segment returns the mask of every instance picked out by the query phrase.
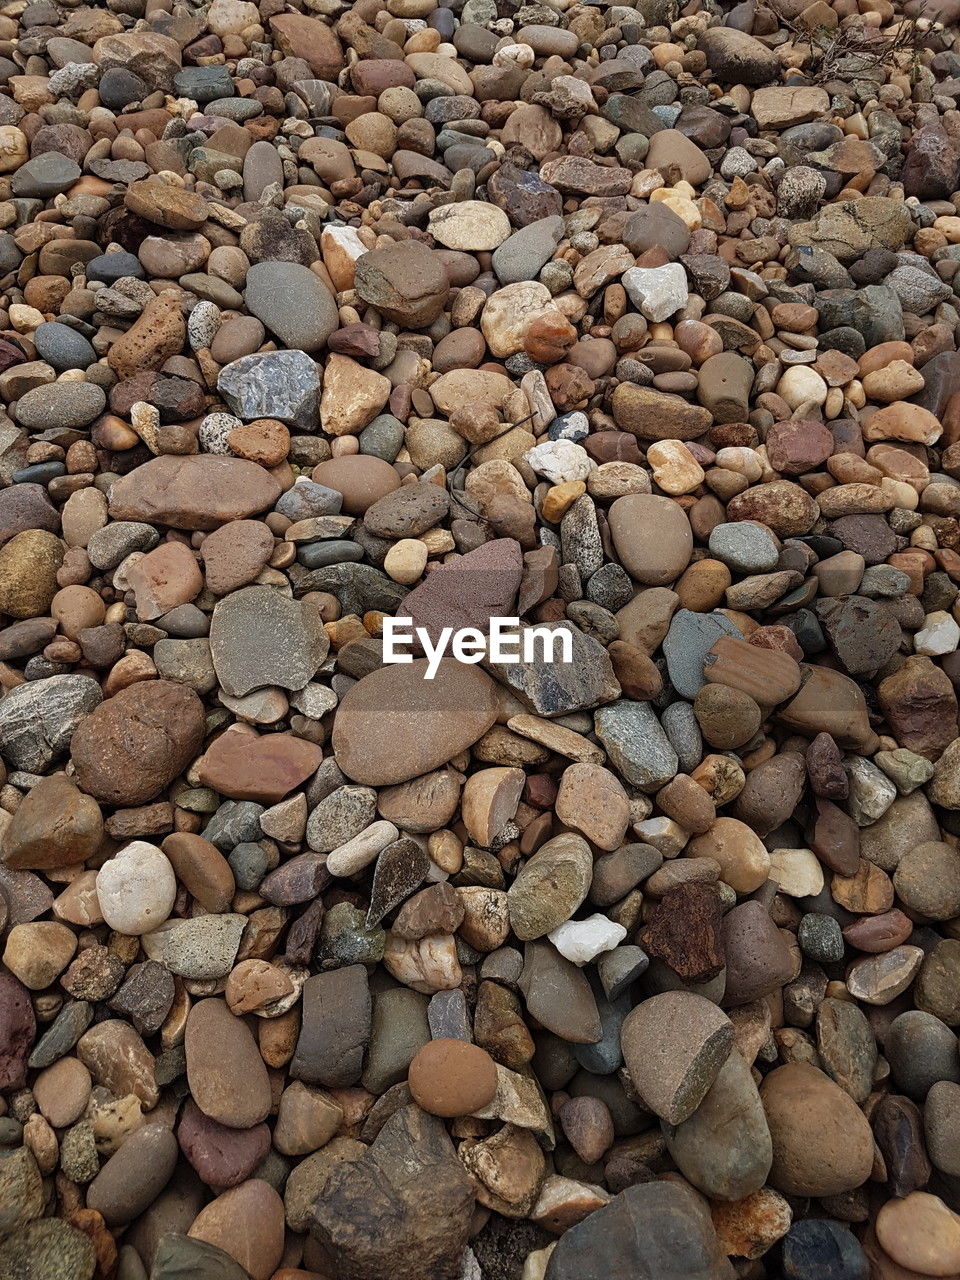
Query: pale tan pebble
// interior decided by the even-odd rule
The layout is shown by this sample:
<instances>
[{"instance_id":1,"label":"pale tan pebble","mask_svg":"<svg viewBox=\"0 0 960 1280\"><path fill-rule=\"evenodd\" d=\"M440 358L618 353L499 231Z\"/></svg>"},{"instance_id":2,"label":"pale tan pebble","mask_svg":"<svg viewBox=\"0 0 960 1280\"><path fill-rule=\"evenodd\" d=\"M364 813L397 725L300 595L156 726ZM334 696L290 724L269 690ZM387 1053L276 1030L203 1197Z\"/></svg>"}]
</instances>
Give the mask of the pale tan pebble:
<instances>
[{"instance_id":1,"label":"pale tan pebble","mask_svg":"<svg viewBox=\"0 0 960 1280\"><path fill-rule=\"evenodd\" d=\"M452 935L433 935L414 941L401 939L388 931L384 951L384 965L396 980L417 991L430 994L443 990L451 990L460 985L462 974L456 950L455 940Z\"/></svg>"},{"instance_id":2,"label":"pale tan pebble","mask_svg":"<svg viewBox=\"0 0 960 1280\"><path fill-rule=\"evenodd\" d=\"M654 482L666 493L676 496L692 492L704 481L704 471L685 444L678 440L656 441L648 447L646 457L653 469Z\"/></svg>"},{"instance_id":3,"label":"pale tan pebble","mask_svg":"<svg viewBox=\"0 0 960 1280\"><path fill-rule=\"evenodd\" d=\"M23 1144L32 1153L43 1176L48 1176L56 1169L59 1158L59 1143L53 1129L45 1118L37 1112L26 1120L23 1131Z\"/></svg>"},{"instance_id":4,"label":"pale tan pebble","mask_svg":"<svg viewBox=\"0 0 960 1280\"><path fill-rule=\"evenodd\" d=\"M398 828L388 821L377 820L345 844L334 850L327 856L327 869L333 877L346 877L356 874L376 859L379 853L400 835Z\"/></svg>"},{"instance_id":5,"label":"pale tan pebble","mask_svg":"<svg viewBox=\"0 0 960 1280\"><path fill-rule=\"evenodd\" d=\"M384 560L384 570L392 580L403 585L409 585L417 581L423 574L428 558L428 548L424 542L415 538L404 538L393 544L388 551Z\"/></svg>"},{"instance_id":6,"label":"pale tan pebble","mask_svg":"<svg viewBox=\"0 0 960 1280\"><path fill-rule=\"evenodd\" d=\"M824 876L822 866L819 860L811 850L804 848L778 848L770 851L770 879L776 882L783 893L796 898L814 896L822 890L824 883Z\"/></svg>"},{"instance_id":7,"label":"pale tan pebble","mask_svg":"<svg viewBox=\"0 0 960 1280\"><path fill-rule=\"evenodd\" d=\"M454 832L445 829L430 833L427 840L428 853L433 863L446 873L452 875L457 873L461 869L463 861L463 844Z\"/></svg>"}]
</instances>

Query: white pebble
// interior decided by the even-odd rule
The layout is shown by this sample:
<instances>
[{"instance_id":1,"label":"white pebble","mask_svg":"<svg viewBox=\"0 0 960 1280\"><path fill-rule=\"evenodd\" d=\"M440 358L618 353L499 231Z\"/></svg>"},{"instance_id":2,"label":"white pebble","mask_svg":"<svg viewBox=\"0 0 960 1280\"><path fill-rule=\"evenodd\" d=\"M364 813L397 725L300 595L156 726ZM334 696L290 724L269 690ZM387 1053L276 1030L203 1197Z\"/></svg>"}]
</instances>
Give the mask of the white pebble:
<instances>
[{"instance_id":1,"label":"white pebble","mask_svg":"<svg viewBox=\"0 0 960 1280\"><path fill-rule=\"evenodd\" d=\"M914 640L915 653L923 655L936 656L951 653L956 649L960 640L960 626L948 612L941 610L925 615L923 627L916 632Z\"/></svg>"},{"instance_id":2,"label":"white pebble","mask_svg":"<svg viewBox=\"0 0 960 1280\"><path fill-rule=\"evenodd\" d=\"M333 877L347 877L355 874L371 863L383 849L399 836L399 831L393 824L385 820L377 820L349 841L330 853L327 860L327 869Z\"/></svg>"},{"instance_id":3,"label":"white pebble","mask_svg":"<svg viewBox=\"0 0 960 1280\"><path fill-rule=\"evenodd\" d=\"M549 939L563 956L578 966L592 961L598 954L614 949L626 936L626 929L600 913L596 913L584 920L569 920L548 934Z\"/></svg>"},{"instance_id":4,"label":"white pebble","mask_svg":"<svg viewBox=\"0 0 960 1280\"><path fill-rule=\"evenodd\" d=\"M524 459L535 472L555 484L571 481L586 480L597 465L582 446L570 441L560 440L558 441L546 441L535 446L526 452Z\"/></svg>"},{"instance_id":5,"label":"white pebble","mask_svg":"<svg viewBox=\"0 0 960 1280\"><path fill-rule=\"evenodd\" d=\"M622 283L635 307L652 323L662 322L687 305L688 297L687 277L684 267L678 263L669 263L662 266L651 268L634 267L627 270L622 277Z\"/></svg>"},{"instance_id":6,"label":"white pebble","mask_svg":"<svg viewBox=\"0 0 960 1280\"><path fill-rule=\"evenodd\" d=\"M158 846L138 840L125 846L101 867L96 877L96 889L101 913L108 926L122 934L134 936L148 933L162 925L168 918L173 908L177 890L176 876L168 859Z\"/></svg>"}]
</instances>

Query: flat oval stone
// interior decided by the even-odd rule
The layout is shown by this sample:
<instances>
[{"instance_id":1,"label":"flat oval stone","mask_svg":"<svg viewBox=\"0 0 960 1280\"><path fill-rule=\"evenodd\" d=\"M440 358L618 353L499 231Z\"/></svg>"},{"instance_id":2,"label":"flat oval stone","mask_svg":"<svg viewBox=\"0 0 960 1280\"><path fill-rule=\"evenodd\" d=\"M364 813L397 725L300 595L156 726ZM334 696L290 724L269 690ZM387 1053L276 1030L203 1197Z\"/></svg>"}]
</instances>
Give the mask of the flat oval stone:
<instances>
[{"instance_id":1,"label":"flat oval stone","mask_svg":"<svg viewBox=\"0 0 960 1280\"><path fill-rule=\"evenodd\" d=\"M154 1202L172 1176L178 1153L177 1143L171 1131L160 1124L146 1124L131 1134L102 1168L87 1190L87 1207L99 1211L109 1227L122 1226L138 1216Z\"/></svg>"},{"instance_id":2,"label":"flat oval stone","mask_svg":"<svg viewBox=\"0 0 960 1280\"><path fill-rule=\"evenodd\" d=\"M280 486L270 474L255 463L243 459L211 454L196 454L186 456L164 455L150 460L117 480L110 491L110 514L112 519L138 521L188 530L211 530L228 521L243 519L272 506L280 495Z\"/></svg>"},{"instance_id":3,"label":"flat oval stone","mask_svg":"<svg viewBox=\"0 0 960 1280\"><path fill-rule=\"evenodd\" d=\"M318 276L307 267L292 262L266 261L251 266L247 275L244 299L248 308L286 347L307 352L321 351L339 322L336 302Z\"/></svg>"},{"instance_id":4,"label":"flat oval stone","mask_svg":"<svg viewBox=\"0 0 960 1280\"><path fill-rule=\"evenodd\" d=\"M675 580L688 565L693 548L692 530L683 508L669 498L646 494L632 494L616 499L609 511L609 526L618 557L635 580L651 586L662 586Z\"/></svg>"},{"instance_id":5,"label":"flat oval stone","mask_svg":"<svg viewBox=\"0 0 960 1280\"><path fill-rule=\"evenodd\" d=\"M472 746L494 723L497 713L496 687L486 672L450 659L441 660L434 679L426 680L427 659L417 659L413 663L385 666L353 684L336 711L332 740L338 765L353 781L374 786L398 784L446 764L452 757Z\"/></svg>"},{"instance_id":6,"label":"flat oval stone","mask_svg":"<svg viewBox=\"0 0 960 1280\"><path fill-rule=\"evenodd\" d=\"M208 1117L231 1128L248 1129L262 1122L271 1109L271 1091L267 1070L256 1043L245 1022L232 1014L223 999L201 1000L191 1011L187 1020L184 1044L189 1087L196 1103Z\"/></svg>"}]
</instances>

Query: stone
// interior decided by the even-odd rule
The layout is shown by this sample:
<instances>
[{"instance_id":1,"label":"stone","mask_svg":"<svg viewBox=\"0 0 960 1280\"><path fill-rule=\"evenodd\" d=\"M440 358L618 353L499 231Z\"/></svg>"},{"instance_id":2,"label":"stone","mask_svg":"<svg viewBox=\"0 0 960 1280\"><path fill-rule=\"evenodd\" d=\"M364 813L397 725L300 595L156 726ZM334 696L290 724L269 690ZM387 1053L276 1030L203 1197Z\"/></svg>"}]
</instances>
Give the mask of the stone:
<instances>
[{"instance_id":1,"label":"stone","mask_svg":"<svg viewBox=\"0 0 960 1280\"><path fill-rule=\"evenodd\" d=\"M97 897L104 920L119 933L138 935L151 932L165 922L172 912L177 886L176 877L168 860L160 849L144 841L132 841L104 864L97 873Z\"/></svg>"},{"instance_id":2,"label":"stone","mask_svg":"<svg viewBox=\"0 0 960 1280\"><path fill-rule=\"evenodd\" d=\"M297 1079L331 1088L346 1088L359 1082L365 1046L370 1036L371 1003L365 967L356 964L309 977L304 985L302 1026L291 1065L291 1074Z\"/></svg>"},{"instance_id":3,"label":"stone","mask_svg":"<svg viewBox=\"0 0 960 1280\"><path fill-rule=\"evenodd\" d=\"M589 846L581 837L571 833L558 836L542 845L523 867L508 890L507 897L511 928L520 940L530 940L544 936L570 919L586 897L592 877L593 861Z\"/></svg>"},{"instance_id":4,"label":"stone","mask_svg":"<svg viewBox=\"0 0 960 1280\"><path fill-rule=\"evenodd\" d=\"M735 1274L719 1244L707 1207L682 1185L673 1182L655 1181L631 1186L562 1234L547 1263L544 1280L574 1280L599 1267L613 1280L728 1280Z\"/></svg>"},{"instance_id":5,"label":"stone","mask_svg":"<svg viewBox=\"0 0 960 1280\"><path fill-rule=\"evenodd\" d=\"M248 308L286 347L309 353L322 351L339 322L335 301L318 276L307 267L295 262L267 261L253 264L247 273L244 300Z\"/></svg>"},{"instance_id":6,"label":"stone","mask_svg":"<svg viewBox=\"0 0 960 1280\"><path fill-rule=\"evenodd\" d=\"M858 1188L870 1176L873 1160L873 1140L869 1125L854 1101L824 1074L808 1063L796 1062L778 1068L765 1077L760 1092L773 1143L773 1164L770 1176L771 1185L788 1195L835 1195Z\"/></svg>"},{"instance_id":7,"label":"stone","mask_svg":"<svg viewBox=\"0 0 960 1280\"><path fill-rule=\"evenodd\" d=\"M282 1259L284 1238L283 1204L278 1194L266 1181L252 1179L226 1191L201 1210L189 1228L188 1236L217 1246L240 1264L253 1280L269 1280Z\"/></svg>"},{"instance_id":8,"label":"stone","mask_svg":"<svg viewBox=\"0 0 960 1280\"><path fill-rule=\"evenodd\" d=\"M16 534L0 548L0 611L14 618L32 618L47 613L57 590L57 575L64 557L64 545L58 537L42 529L30 529Z\"/></svg>"},{"instance_id":9,"label":"stone","mask_svg":"<svg viewBox=\"0 0 960 1280\"><path fill-rule=\"evenodd\" d=\"M408 1081L412 1097L429 1114L445 1117L468 1115L485 1107L493 1100L497 1087L497 1074L493 1059L483 1049L459 1040L433 1039L418 1051L410 1063Z\"/></svg>"},{"instance_id":10,"label":"stone","mask_svg":"<svg viewBox=\"0 0 960 1280\"><path fill-rule=\"evenodd\" d=\"M245 1022L232 1014L222 999L205 999L193 1006L187 1019L185 1041L187 1078L193 1098L201 1111L211 1119L230 1128L249 1130L263 1121L270 1109L269 1077L255 1041Z\"/></svg>"},{"instance_id":11,"label":"stone","mask_svg":"<svg viewBox=\"0 0 960 1280\"><path fill-rule=\"evenodd\" d=\"M405 241L380 249L374 249L357 260L355 287L361 300L377 309L384 318L413 329L424 328L438 318L447 298L449 284L438 255L417 241Z\"/></svg>"},{"instance_id":12,"label":"stone","mask_svg":"<svg viewBox=\"0 0 960 1280\"><path fill-rule=\"evenodd\" d=\"M634 1084L647 1106L669 1124L679 1124L693 1114L704 1098L729 1054L733 1043L733 1028L728 1018L705 998L685 991L674 991L650 997L635 1008L624 1021L621 1033L624 1058Z\"/></svg>"},{"instance_id":13,"label":"stone","mask_svg":"<svg viewBox=\"0 0 960 1280\"><path fill-rule=\"evenodd\" d=\"M210 454L183 456L167 455L155 458L118 479L110 491L110 516L115 519L156 523L188 530L211 530L230 520L243 519L273 505L280 493L280 487L267 472L255 464L242 459Z\"/></svg>"},{"instance_id":14,"label":"stone","mask_svg":"<svg viewBox=\"0 0 960 1280\"><path fill-rule=\"evenodd\" d=\"M295 351L258 352L235 359L220 370L217 381L217 388L231 412L244 421L249 422L264 419L275 419L301 430L311 430L315 427L319 404L320 376L317 366L306 352ZM241 518L263 508L255 505L242 513Z\"/></svg>"},{"instance_id":15,"label":"stone","mask_svg":"<svg viewBox=\"0 0 960 1280\"><path fill-rule=\"evenodd\" d=\"M364 1157L335 1166L327 1179L322 1197L316 1204L311 1228L345 1280L386 1280L401 1262L426 1274L440 1274L458 1264L467 1241L473 1200L471 1184L440 1121L415 1107L401 1107L388 1119ZM428 1182L431 1187L429 1213L425 1207L420 1190ZM388 1232L383 1231L383 1222L392 1224Z\"/></svg>"},{"instance_id":16,"label":"stone","mask_svg":"<svg viewBox=\"0 0 960 1280\"><path fill-rule=\"evenodd\" d=\"M137 682L118 692L80 721L71 740L71 755L78 780L85 791L97 798L115 804L141 804L155 798L198 754L205 729L202 703L193 691L166 680Z\"/></svg>"},{"instance_id":17,"label":"stone","mask_svg":"<svg viewBox=\"0 0 960 1280\"><path fill-rule=\"evenodd\" d=\"M609 523L617 554L632 577L646 585L661 586L675 580L688 564L692 550L692 533L687 519L681 508L669 499L649 495L637 494L618 498L610 508Z\"/></svg>"},{"instance_id":18,"label":"stone","mask_svg":"<svg viewBox=\"0 0 960 1280\"><path fill-rule=\"evenodd\" d=\"M366 676L351 688L338 707L333 732L333 745L339 766L356 782L379 786L400 783L441 766L482 737L496 719L493 681L483 672L448 659L441 660L434 680L425 681L426 659L418 659L407 665L385 667ZM376 731L371 735L370 712L376 712Z\"/></svg>"},{"instance_id":19,"label":"stone","mask_svg":"<svg viewBox=\"0 0 960 1280\"><path fill-rule=\"evenodd\" d=\"M14 870L34 869L47 870L84 862L96 852L103 837L103 823L99 807L91 797L83 795L71 782L61 776L42 779L27 793L4 832L0 854L5 865Z\"/></svg>"},{"instance_id":20,"label":"stone","mask_svg":"<svg viewBox=\"0 0 960 1280\"><path fill-rule=\"evenodd\" d=\"M329 643L318 612L306 602L292 600L273 588L265 586L250 586L230 594L216 605L212 615L210 633L211 655L221 687L232 696L241 697L259 688L275 686L291 690L301 690L312 678L327 654Z\"/></svg>"}]
</instances>

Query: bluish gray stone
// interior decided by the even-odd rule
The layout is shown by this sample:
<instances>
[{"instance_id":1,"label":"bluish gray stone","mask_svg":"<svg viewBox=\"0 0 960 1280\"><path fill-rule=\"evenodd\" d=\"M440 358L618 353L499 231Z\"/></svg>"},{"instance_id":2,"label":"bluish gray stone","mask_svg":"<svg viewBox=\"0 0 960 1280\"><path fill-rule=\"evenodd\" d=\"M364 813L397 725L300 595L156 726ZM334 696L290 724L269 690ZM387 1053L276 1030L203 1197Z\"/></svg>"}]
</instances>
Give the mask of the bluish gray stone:
<instances>
[{"instance_id":1,"label":"bluish gray stone","mask_svg":"<svg viewBox=\"0 0 960 1280\"><path fill-rule=\"evenodd\" d=\"M92 345L84 336L68 325L55 322L40 324L32 334L38 356L49 364L59 373L69 370L79 370L86 369L98 359L97 355Z\"/></svg>"},{"instance_id":2,"label":"bluish gray stone","mask_svg":"<svg viewBox=\"0 0 960 1280\"><path fill-rule=\"evenodd\" d=\"M719 612L701 613L680 609L674 615L663 644L670 681L678 693L685 698L693 699L704 683L702 668L707 653L720 637L726 635L740 637L740 633L731 621Z\"/></svg>"},{"instance_id":3,"label":"bluish gray stone","mask_svg":"<svg viewBox=\"0 0 960 1280\"><path fill-rule=\"evenodd\" d=\"M44 679L33 680L11 688L0 702L0 748L3 758L17 768L33 773L42 773L61 755L67 751L74 731L79 721L102 701L102 691L97 681L86 675L58 674Z\"/></svg>"},{"instance_id":4,"label":"bluish gray stone","mask_svg":"<svg viewBox=\"0 0 960 1280\"><path fill-rule=\"evenodd\" d=\"M745 521L720 524L712 530L709 540L709 549L712 555L731 568L743 573L759 573L772 571L777 565L779 554L776 542L772 534L758 525Z\"/></svg>"},{"instance_id":5,"label":"bluish gray stone","mask_svg":"<svg viewBox=\"0 0 960 1280\"><path fill-rule=\"evenodd\" d=\"M255 316L292 351L315 352L323 349L330 335L337 327L339 322L337 305L333 296L310 269L295 262L265 261L251 266L246 277L244 299L249 310Z\"/></svg>"},{"instance_id":6,"label":"bluish gray stone","mask_svg":"<svg viewBox=\"0 0 960 1280\"><path fill-rule=\"evenodd\" d=\"M218 379L218 390L232 412L245 421L263 418L274 418L301 429L316 430L318 420L320 377L316 363L302 349L252 354L231 362L221 369Z\"/></svg>"}]
</instances>

